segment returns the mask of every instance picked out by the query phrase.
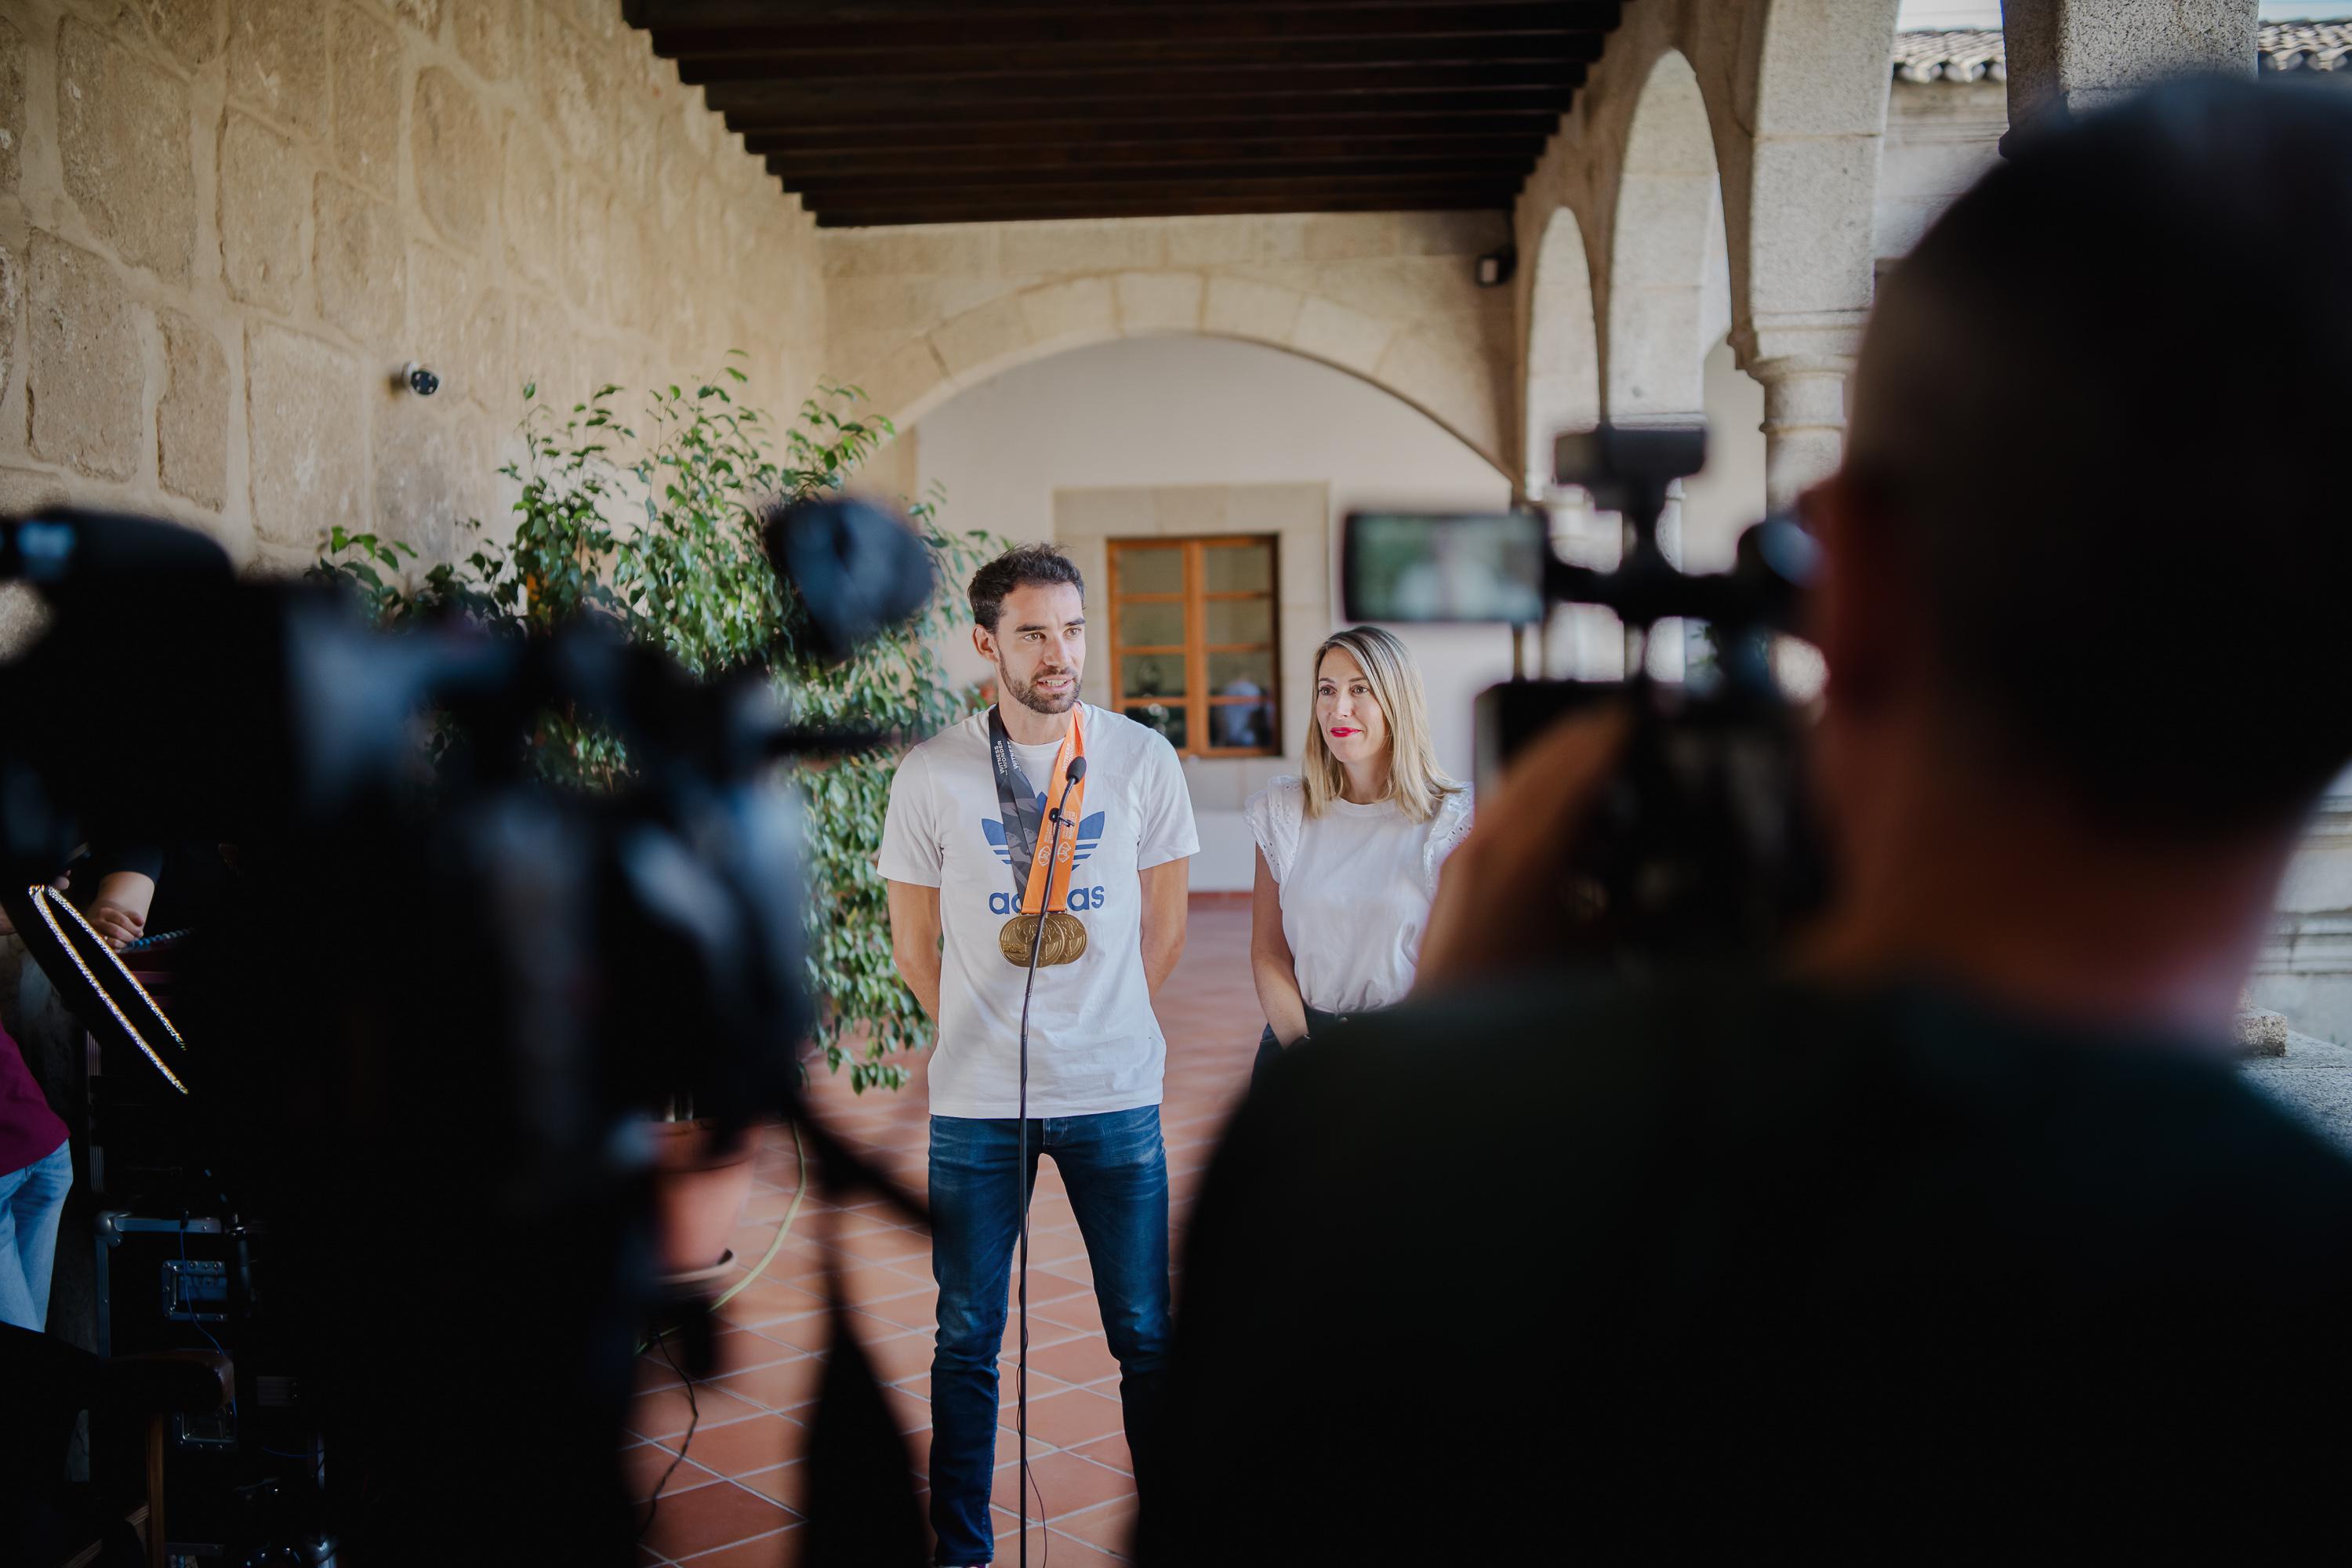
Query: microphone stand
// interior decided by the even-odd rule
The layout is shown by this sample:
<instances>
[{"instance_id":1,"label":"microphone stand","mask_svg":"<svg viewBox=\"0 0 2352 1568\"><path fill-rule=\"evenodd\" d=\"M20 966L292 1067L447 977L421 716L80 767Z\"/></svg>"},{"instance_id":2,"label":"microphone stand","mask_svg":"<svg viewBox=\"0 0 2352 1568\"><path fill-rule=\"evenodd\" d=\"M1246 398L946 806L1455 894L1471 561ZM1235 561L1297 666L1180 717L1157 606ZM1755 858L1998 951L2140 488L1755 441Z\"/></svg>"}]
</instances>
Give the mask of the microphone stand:
<instances>
[{"instance_id":1,"label":"microphone stand","mask_svg":"<svg viewBox=\"0 0 2352 1568\"><path fill-rule=\"evenodd\" d=\"M1028 1031L1031 998L1042 952L1042 939L1051 904L1053 875L1057 865L1059 835L1067 819L1065 814L1070 790L1084 776L1085 758L1072 758L1061 798L1052 811L1045 879L1025 978L1019 1034L1017 1163L1016 1180L1023 1188L1020 1197L1018 1295L1019 1331L1016 1390L1019 1455L1017 1522L1020 1568L1028 1568L1027 1525L1029 1426L1027 1378L1029 1352L1028 1287L1030 1241L1029 1203L1030 1194L1026 1152L1029 1059Z\"/></svg>"}]
</instances>

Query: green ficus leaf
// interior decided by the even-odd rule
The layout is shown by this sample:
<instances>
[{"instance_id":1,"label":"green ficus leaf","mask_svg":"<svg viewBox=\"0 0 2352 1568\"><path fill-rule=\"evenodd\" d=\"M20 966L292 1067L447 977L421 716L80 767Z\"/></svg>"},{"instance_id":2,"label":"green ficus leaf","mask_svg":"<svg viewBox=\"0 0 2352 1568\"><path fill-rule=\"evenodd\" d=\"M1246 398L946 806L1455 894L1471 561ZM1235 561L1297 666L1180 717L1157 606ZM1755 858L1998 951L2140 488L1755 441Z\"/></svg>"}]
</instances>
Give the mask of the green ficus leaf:
<instances>
[{"instance_id":1,"label":"green ficus leaf","mask_svg":"<svg viewBox=\"0 0 2352 1568\"><path fill-rule=\"evenodd\" d=\"M696 673L763 664L807 722L872 722L918 731L940 728L971 710L975 693L951 685L935 650L957 629L952 586L1003 545L977 530L949 535L936 527L937 491L911 508L943 588L915 623L836 667L814 657L798 596L776 582L759 536L763 506L836 491L894 430L886 419L858 411L859 390L824 383L784 426L729 394L751 378L731 362L695 385L692 401L673 383L648 395L649 435L642 437L604 403L623 389L605 384L562 426L534 381L525 384L524 458L497 469L519 489L509 542L486 541L458 563L436 563L415 595L373 572L366 558L394 569L414 547L331 527L319 567L357 584L382 624L402 624L431 607L456 611L509 636L580 613L612 616L635 640L667 650ZM779 771L807 795L808 984L824 1001L812 1043L835 1070L848 1063L854 1089L896 1089L908 1080L898 1058L929 1044L931 1027L898 975L887 947L887 884L874 869L895 757L869 756ZM559 714L540 724L532 757L543 780L559 787L610 791L629 780L629 759L617 738ZM769 427L779 428L788 462L769 456Z\"/></svg>"}]
</instances>

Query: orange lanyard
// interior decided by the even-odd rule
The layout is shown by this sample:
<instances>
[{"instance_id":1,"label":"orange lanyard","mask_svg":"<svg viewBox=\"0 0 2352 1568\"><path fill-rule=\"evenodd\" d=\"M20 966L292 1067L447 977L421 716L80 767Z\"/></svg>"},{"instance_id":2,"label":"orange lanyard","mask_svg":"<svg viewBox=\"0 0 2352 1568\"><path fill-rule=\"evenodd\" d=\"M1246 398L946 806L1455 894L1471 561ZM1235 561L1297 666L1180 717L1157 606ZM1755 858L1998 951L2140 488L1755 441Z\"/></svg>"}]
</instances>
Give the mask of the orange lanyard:
<instances>
[{"instance_id":1,"label":"orange lanyard","mask_svg":"<svg viewBox=\"0 0 2352 1568\"><path fill-rule=\"evenodd\" d=\"M1046 818L1041 823L1021 907L1023 913L1033 914L1066 910L1077 837L1076 826L1083 816L1083 800L1086 785L1083 776L1074 784L1067 784L1068 801L1065 815L1068 831L1056 833L1050 815L1063 796L1071 759L1085 755L1080 707L1073 706L1070 727L1057 752L1045 798ZM1049 907L1044 898L1050 855L1053 858L1053 899Z\"/></svg>"}]
</instances>

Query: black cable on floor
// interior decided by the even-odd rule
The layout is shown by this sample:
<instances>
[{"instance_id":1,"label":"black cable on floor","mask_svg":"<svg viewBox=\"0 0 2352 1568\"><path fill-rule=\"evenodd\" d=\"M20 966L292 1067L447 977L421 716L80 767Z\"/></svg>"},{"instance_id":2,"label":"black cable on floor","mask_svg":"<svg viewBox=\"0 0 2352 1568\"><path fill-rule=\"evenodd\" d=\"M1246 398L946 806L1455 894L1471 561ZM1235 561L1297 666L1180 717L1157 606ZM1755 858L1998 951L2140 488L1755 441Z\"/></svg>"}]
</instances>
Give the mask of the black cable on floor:
<instances>
[{"instance_id":1,"label":"black cable on floor","mask_svg":"<svg viewBox=\"0 0 2352 1568\"><path fill-rule=\"evenodd\" d=\"M698 1423L698 1401L696 1396L693 1379L683 1372L667 1348L666 1331L655 1335L655 1342L661 1351L665 1361L682 1380L689 1404L689 1425L680 1441L679 1448L647 1500L647 1513L636 1535L635 1544L642 1544L657 1512L659 1499L679 1464L683 1462Z\"/></svg>"}]
</instances>

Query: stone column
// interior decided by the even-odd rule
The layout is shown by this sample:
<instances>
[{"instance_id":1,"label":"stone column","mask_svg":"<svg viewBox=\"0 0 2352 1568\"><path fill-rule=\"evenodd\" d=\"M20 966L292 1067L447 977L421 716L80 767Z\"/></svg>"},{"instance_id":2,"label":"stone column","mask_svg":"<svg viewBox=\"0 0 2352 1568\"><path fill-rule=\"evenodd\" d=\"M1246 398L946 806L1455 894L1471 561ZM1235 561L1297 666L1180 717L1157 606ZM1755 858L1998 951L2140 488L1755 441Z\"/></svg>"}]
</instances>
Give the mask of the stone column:
<instances>
[{"instance_id":1,"label":"stone column","mask_svg":"<svg viewBox=\"0 0 2352 1568\"><path fill-rule=\"evenodd\" d=\"M1860 326L1841 312L1835 321L1764 325L1737 332L1734 346L1743 368L1762 385L1765 395L1766 478L1767 505L1776 512L1790 508L1805 489L1833 473L1841 461L1845 424L1845 384L1859 348Z\"/></svg>"},{"instance_id":2,"label":"stone column","mask_svg":"<svg viewBox=\"0 0 2352 1568\"><path fill-rule=\"evenodd\" d=\"M2257 69L2258 0L2002 0L2011 134L2047 117L2085 112L2149 83L2182 73L2220 71L2251 77Z\"/></svg>"},{"instance_id":3,"label":"stone column","mask_svg":"<svg viewBox=\"0 0 2352 1568\"><path fill-rule=\"evenodd\" d=\"M1767 504L1775 512L1790 509L1805 489L1833 473L1841 461L1845 422L1843 388L1853 361L1844 356L1794 355L1760 361L1750 371L1764 388L1766 411L1762 427L1767 442Z\"/></svg>"}]
</instances>

